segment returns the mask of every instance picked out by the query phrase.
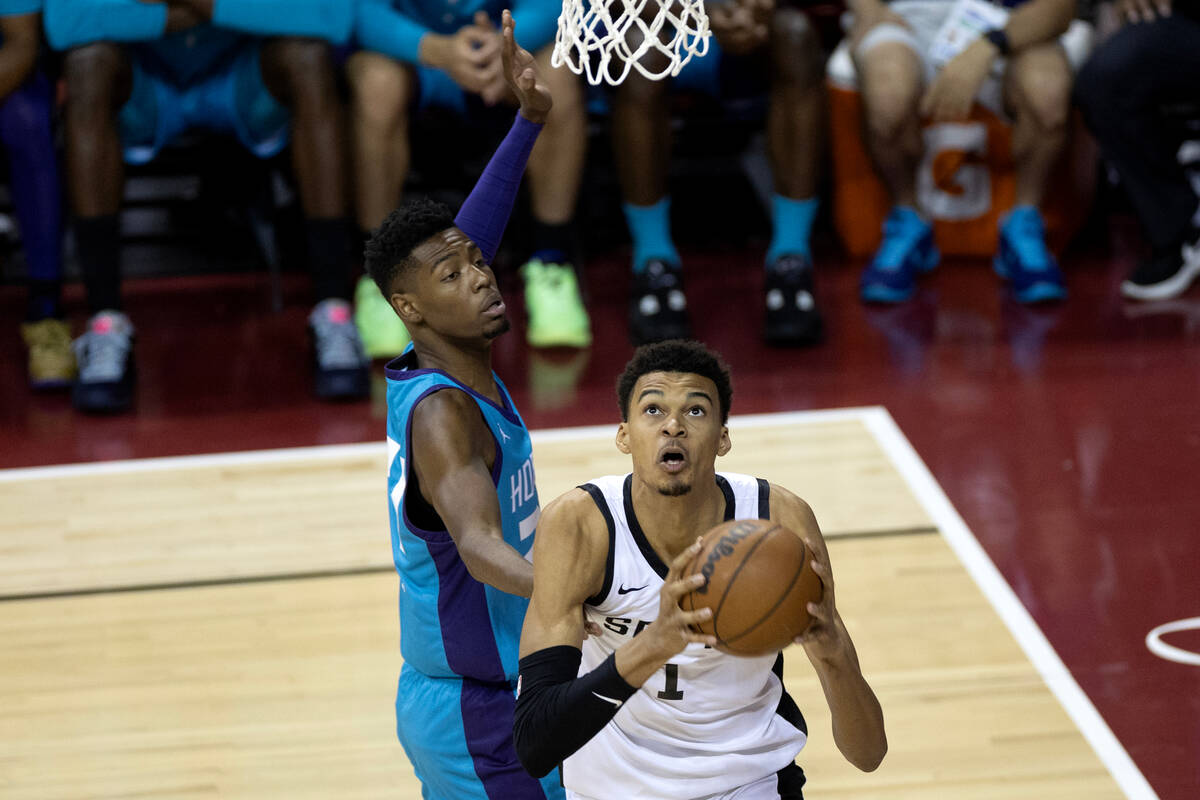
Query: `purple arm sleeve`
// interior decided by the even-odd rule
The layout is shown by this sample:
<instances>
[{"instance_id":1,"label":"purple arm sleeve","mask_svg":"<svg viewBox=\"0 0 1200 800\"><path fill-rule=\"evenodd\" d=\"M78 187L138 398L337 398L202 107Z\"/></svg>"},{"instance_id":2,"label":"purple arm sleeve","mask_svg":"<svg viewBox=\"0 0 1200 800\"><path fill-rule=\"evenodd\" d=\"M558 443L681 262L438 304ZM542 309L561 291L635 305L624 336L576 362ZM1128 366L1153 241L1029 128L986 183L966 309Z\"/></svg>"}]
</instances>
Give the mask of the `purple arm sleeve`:
<instances>
[{"instance_id":1,"label":"purple arm sleeve","mask_svg":"<svg viewBox=\"0 0 1200 800\"><path fill-rule=\"evenodd\" d=\"M526 164L542 125L531 122L518 113L512 128L498 148L455 218L455 223L480 249L486 262L490 264L496 253L509 218Z\"/></svg>"}]
</instances>

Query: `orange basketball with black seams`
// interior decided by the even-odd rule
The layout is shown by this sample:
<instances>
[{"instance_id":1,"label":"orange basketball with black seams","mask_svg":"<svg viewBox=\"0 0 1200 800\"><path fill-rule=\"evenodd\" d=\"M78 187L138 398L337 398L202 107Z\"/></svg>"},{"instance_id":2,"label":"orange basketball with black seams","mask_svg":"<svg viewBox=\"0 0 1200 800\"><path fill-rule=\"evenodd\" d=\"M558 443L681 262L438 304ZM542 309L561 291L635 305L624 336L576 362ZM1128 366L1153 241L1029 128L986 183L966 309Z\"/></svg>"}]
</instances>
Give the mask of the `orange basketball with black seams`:
<instances>
[{"instance_id":1,"label":"orange basketball with black seams","mask_svg":"<svg viewBox=\"0 0 1200 800\"><path fill-rule=\"evenodd\" d=\"M755 656L773 653L784 648L812 622L806 604L820 602L823 588L819 577L812 568L812 554L798 535L780 525L767 520L748 519L730 521L717 526L704 535L701 549L683 575L703 574L706 580L704 584L681 598L680 605L686 612L708 607L714 612L711 619L694 627L698 632L715 636L717 650L734 655Z\"/></svg>"}]
</instances>

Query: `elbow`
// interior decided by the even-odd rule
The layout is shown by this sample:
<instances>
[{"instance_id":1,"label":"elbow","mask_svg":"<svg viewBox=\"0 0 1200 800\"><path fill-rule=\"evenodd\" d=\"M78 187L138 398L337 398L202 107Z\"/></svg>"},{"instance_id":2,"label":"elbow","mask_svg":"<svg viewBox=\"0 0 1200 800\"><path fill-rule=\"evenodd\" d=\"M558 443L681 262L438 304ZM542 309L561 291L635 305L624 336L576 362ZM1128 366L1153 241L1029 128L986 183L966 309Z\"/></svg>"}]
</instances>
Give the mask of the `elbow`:
<instances>
[{"instance_id":1,"label":"elbow","mask_svg":"<svg viewBox=\"0 0 1200 800\"><path fill-rule=\"evenodd\" d=\"M855 767L863 772L874 772L882 763L887 753L888 747L886 738L881 736L880 741L867 752L859 754L852 762Z\"/></svg>"},{"instance_id":2,"label":"elbow","mask_svg":"<svg viewBox=\"0 0 1200 800\"><path fill-rule=\"evenodd\" d=\"M548 759L539 756L539 749L535 742L536 733L530 730L531 726L526 718L525 709L518 696L516 712L514 716L513 735L514 746L518 759L525 771L535 778L540 779L549 773L557 764L552 762L547 763Z\"/></svg>"}]
</instances>

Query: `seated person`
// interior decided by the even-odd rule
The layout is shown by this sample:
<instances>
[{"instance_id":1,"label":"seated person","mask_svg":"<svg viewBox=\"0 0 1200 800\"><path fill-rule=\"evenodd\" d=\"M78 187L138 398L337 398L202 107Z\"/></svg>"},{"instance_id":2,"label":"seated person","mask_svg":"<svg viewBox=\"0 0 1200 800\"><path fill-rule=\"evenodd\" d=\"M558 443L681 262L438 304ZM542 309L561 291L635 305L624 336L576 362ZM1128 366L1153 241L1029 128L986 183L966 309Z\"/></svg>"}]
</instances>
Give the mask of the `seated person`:
<instances>
[{"instance_id":1,"label":"seated person","mask_svg":"<svg viewBox=\"0 0 1200 800\"><path fill-rule=\"evenodd\" d=\"M292 157L304 216L316 304L308 320L314 340L315 393L322 398L364 397L369 391L368 365L351 318L346 258L348 243L343 159L344 127L329 44L347 40L353 21L349 3L330 0L48 0L44 19L51 46L65 51L68 191L75 217L75 232L91 315L87 332L75 343L80 372L72 394L76 407L88 411L116 411L130 406L133 392L133 324L121 310L118 215L123 193L123 164L146 164L185 130L202 127L234 136L260 159L280 153L293 135Z\"/></svg>"},{"instance_id":2,"label":"seated person","mask_svg":"<svg viewBox=\"0 0 1200 800\"><path fill-rule=\"evenodd\" d=\"M933 268L939 262L931 224L917 209L916 171L924 152L921 121L952 122L966 119L976 101L990 94L992 110L1013 118L1012 150L1016 176L1015 206L1001 219L995 267L1021 302L1054 301L1067 296L1062 276L1045 243L1044 225L1039 209L1049 176L1066 142L1072 71L1059 40L1075 16L1075 0L1017 0L1003 4L1012 8L1006 23L976 38L939 68L931 58L930 45L955 4L952 0L848 0L854 19L851 37L864 107L867 149L894 205L884 224L883 241L861 278L861 297L868 302L900 302L912 296L918 274ZM1002 74L999 85L993 82L994 67Z\"/></svg>"},{"instance_id":3,"label":"seated person","mask_svg":"<svg viewBox=\"0 0 1200 800\"><path fill-rule=\"evenodd\" d=\"M28 268L28 305L22 335L28 348L28 375L34 389L68 387L76 370L70 346L70 332L61 310L61 188L52 130L53 86L45 74L36 68L41 38L41 0L0 0L0 141L8 156L11 194Z\"/></svg>"},{"instance_id":4,"label":"seated person","mask_svg":"<svg viewBox=\"0 0 1200 800\"><path fill-rule=\"evenodd\" d=\"M1164 127L1163 106L1188 102L1200 106L1200 0L1120 0L1117 11L1127 24L1103 44L1081 70L1074 95L1106 159L1116 170L1131 199L1151 247L1151 257L1137 266L1121 286L1122 295L1135 300L1171 299L1185 291L1200 273L1200 228L1197 224L1198 198L1177 158L1178 144Z\"/></svg>"},{"instance_id":5,"label":"seated person","mask_svg":"<svg viewBox=\"0 0 1200 800\"><path fill-rule=\"evenodd\" d=\"M818 204L816 195L824 128L823 51L799 0L732 0L708 6L710 25L719 47L685 65L676 83L720 96L726 83L768 93L766 132L775 188L772 200L773 235L765 256L765 333L767 341L783 344L809 344L820 339L822 322L814 300L810 235ZM681 260L672 239L669 221L670 198L667 182L671 145L669 102L670 79L653 80L633 69L613 93L612 136L625 216L633 243L633 273L629 310L630 336L635 344L691 336L682 286ZM652 51L641 62L653 74L661 71L666 62L662 54Z\"/></svg>"},{"instance_id":6,"label":"seated person","mask_svg":"<svg viewBox=\"0 0 1200 800\"><path fill-rule=\"evenodd\" d=\"M486 109L502 103L506 120L516 101L503 79L498 21L509 0L358 0L357 39L363 50L351 56L346 68L353 93L353 138L358 222L364 236L398 204L410 164L409 118L416 111L434 107L455 111L476 126L486 119ZM563 346L584 347L591 343L590 325L571 260L572 224L582 175L586 145L586 121L581 82L568 69L553 69L549 63L560 5L552 0L518 0L511 4L521 42L530 50L556 101L528 164L528 178L533 224L531 256L521 269L525 284L528 342L535 347ZM368 277L364 276L355 295L360 332L372 355L394 355L408 340L397 318Z\"/></svg>"}]
</instances>

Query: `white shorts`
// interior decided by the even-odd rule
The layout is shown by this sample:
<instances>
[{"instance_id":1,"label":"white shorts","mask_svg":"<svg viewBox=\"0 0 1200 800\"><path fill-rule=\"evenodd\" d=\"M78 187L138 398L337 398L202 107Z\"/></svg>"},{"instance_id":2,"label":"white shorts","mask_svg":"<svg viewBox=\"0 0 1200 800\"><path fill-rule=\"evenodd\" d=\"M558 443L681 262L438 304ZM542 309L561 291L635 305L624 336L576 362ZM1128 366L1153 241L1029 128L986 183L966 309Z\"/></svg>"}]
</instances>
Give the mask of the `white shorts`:
<instances>
[{"instance_id":1,"label":"white shorts","mask_svg":"<svg viewBox=\"0 0 1200 800\"><path fill-rule=\"evenodd\" d=\"M778 789L779 777L775 774L771 774L761 779L734 789L728 792L715 795L709 795L702 798L690 798L686 800L780 800ZM566 790L566 800L616 800L616 798L594 798ZM662 800L685 800L676 796L662 798Z\"/></svg>"},{"instance_id":2,"label":"white shorts","mask_svg":"<svg viewBox=\"0 0 1200 800\"><path fill-rule=\"evenodd\" d=\"M905 45L916 55L923 67L925 85L931 84L937 73L937 67L928 56L933 40L954 6L952 0L896 0L888 4L889 9L904 19L908 27L892 23L881 23L870 30L859 42L853 55L858 59L880 44L893 42ZM1089 24L1080 20L1073 20L1069 28L1058 40L1065 53L1072 73L1077 72L1091 51L1093 30ZM981 88L976 101L1001 117L1007 117L1003 96L1003 77L1008 61L1002 58L994 62L992 74Z\"/></svg>"}]
</instances>

